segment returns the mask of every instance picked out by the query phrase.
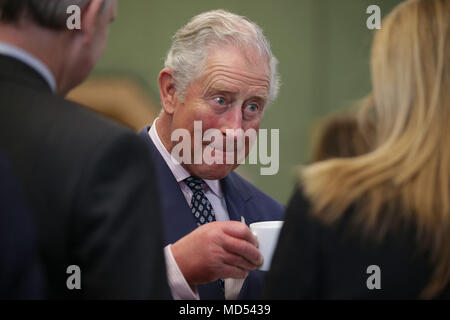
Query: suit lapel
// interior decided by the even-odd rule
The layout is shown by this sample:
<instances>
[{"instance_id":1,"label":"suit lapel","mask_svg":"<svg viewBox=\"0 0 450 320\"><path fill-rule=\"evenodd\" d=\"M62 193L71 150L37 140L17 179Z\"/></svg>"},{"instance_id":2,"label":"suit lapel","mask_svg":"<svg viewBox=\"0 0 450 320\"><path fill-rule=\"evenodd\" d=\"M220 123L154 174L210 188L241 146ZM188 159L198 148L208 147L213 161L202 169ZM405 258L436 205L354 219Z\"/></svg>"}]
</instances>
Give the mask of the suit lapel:
<instances>
[{"instance_id":1,"label":"suit lapel","mask_svg":"<svg viewBox=\"0 0 450 320\"><path fill-rule=\"evenodd\" d=\"M194 218L178 183L148 134L149 127L146 127L141 131L140 135L147 143L154 158L160 192L163 196L160 198L163 217L165 230L165 245L172 243L172 244L192 231L197 227Z\"/></svg>"},{"instance_id":2,"label":"suit lapel","mask_svg":"<svg viewBox=\"0 0 450 320\"><path fill-rule=\"evenodd\" d=\"M237 221L241 221L241 215L245 218L247 225L253 222L252 218L253 214L247 208L247 203L252 197L251 191L248 188L242 181L238 174L232 171L228 176L221 180L222 188L225 198L227 206L228 213L231 220Z\"/></svg>"}]
</instances>

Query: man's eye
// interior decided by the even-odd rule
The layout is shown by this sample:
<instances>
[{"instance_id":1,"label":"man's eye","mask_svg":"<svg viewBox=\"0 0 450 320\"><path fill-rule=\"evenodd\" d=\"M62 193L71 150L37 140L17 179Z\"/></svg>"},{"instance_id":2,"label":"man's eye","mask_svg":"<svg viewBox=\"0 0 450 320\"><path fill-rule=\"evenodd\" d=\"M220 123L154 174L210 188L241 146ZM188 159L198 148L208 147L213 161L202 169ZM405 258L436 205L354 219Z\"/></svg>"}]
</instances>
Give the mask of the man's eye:
<instances>
[{"instance_id":1,"label":"man's eye","mask_svg":"<svg viewBox=\"0 0 450 320\"><path fill-rule=\"evenodd\" d=\"M259 108L258 105L254 104L250 104L247 106L247 110L251 112L254 112L258 111Z\"/></svg>"},{"instance_id":2,"label":"man's eye","mask_svg":"<svg viewBox=\"0 0 450 320\"><path fill-rule=\"evenodd\" d=\"M222 97L217 97L213 99L216 101L214 102L216 102L220 105L224 105L226 104L226 100Z\"/></svg>"}]
</instances>

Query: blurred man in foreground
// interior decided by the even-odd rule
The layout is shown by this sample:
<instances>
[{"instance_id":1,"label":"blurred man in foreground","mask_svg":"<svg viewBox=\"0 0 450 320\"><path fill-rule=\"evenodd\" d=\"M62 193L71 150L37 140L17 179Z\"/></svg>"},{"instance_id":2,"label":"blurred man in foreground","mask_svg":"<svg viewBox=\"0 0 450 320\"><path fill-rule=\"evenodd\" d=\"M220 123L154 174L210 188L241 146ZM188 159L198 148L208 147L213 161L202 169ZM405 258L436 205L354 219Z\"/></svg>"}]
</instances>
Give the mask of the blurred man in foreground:
<instances>
[{"instance_id":1,"label":"blurred man in foreground","mask_svg":"<svg viewBox=\"0 0 450 320\"><path fill-rule=\"evenodd\" d=\"M127 129L63 98L66 93L85 79L104 50L109 26L116 16L117 0L0 0L0 148L9 159L22 184L27 202L36 223L39 250L47 280L48 298L127 298L140 299L169 297L165 274L162 246L162 234L152 162L142 141ZM68 7L73 4L81 10L80 29L68 30ZM81 285L74 289L67 279L78 275ZM82 272L77 275L70 273L74 265Z\"/></svg>"}]
</instances>

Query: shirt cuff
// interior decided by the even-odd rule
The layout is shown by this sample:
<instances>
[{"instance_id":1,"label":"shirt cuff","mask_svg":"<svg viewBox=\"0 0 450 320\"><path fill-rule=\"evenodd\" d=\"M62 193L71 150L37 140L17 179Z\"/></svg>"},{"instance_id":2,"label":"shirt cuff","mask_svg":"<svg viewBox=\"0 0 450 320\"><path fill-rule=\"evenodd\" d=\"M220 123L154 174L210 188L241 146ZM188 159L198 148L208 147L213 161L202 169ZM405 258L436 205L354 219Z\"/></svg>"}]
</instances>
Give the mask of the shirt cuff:
<instances>
[{"instance_id":1,"label":"shirt cuff","mask_svg":"<svg viewBox=\"0 0 450 320\"><path fill-rule=\"evenodd\" d=\"M193 291L190 286L187 282L177 264L171 250L171 245L169 244L164 248L164 252L167 271L167 276L170 289L174 300L201 300L197 290Z\"/></svg>"}]
</instances>

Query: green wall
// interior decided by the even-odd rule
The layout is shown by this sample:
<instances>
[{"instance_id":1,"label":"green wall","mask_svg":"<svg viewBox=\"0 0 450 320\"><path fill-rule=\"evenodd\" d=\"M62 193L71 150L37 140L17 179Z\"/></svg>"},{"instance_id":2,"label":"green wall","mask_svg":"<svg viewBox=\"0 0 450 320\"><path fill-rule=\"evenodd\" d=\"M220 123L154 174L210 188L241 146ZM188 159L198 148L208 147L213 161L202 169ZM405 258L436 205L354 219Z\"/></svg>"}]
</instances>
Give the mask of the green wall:
<instances>
[{"instance_id":1,"label":"green wall","mask_svg":"<svg viewBox=\"0 0 450 320\"><path fill-rule=\"evenodd\" d=\"M281 202L286 203L294 185L294 166L307 162L311 140L311 130L320 118L328 113L348 106L355 101L363 97L370 91L369 54L373 31L366 28L366 8L372 4L380 5L383 18L400 0L230 0L226 1L208 0L175 1L147 0L119 0L119 16L111 29L109 42L105 53L96 68L94 74L117 73L130 75L141 80L149 94L155 101L159 102L157 75L162 68L165 55L170 45L171 36L194 15L210 9L226 9L250 18L261 26L270 42L274 53L280 62L279 66L282 82L279 97L265 114L261 128L280 128L280 170L276 176L259 176L259 166L251 165L242 166L239 170L249 177L257 186Z\"/></svg>"}]
</instances>

